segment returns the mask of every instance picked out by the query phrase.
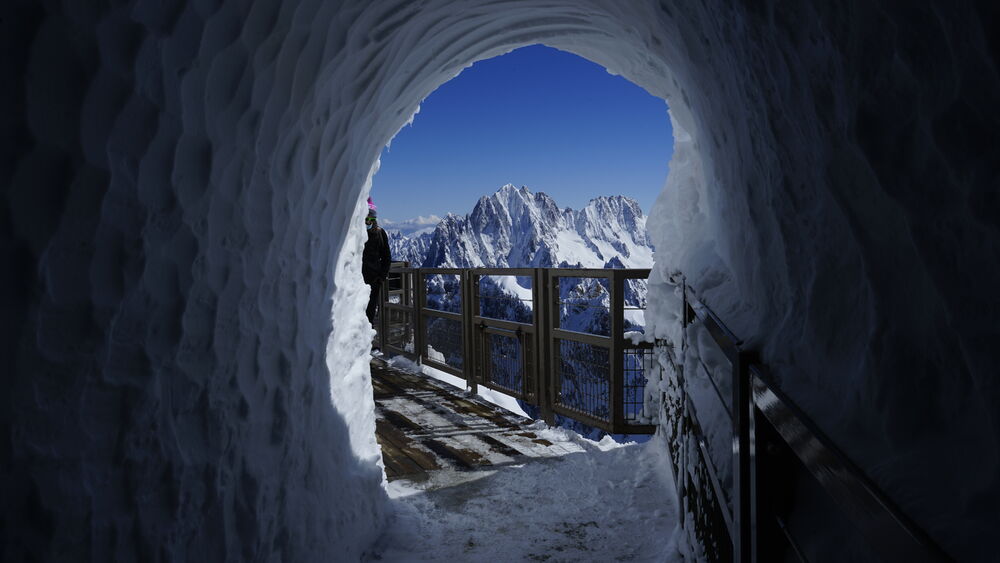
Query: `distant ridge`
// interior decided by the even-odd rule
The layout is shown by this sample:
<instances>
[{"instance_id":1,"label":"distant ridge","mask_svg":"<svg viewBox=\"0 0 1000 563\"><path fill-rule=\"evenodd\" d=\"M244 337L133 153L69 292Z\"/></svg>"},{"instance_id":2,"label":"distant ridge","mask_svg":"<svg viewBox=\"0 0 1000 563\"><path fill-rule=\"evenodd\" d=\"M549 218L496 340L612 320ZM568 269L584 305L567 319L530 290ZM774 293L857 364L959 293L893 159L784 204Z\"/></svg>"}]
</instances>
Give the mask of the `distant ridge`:
<instances>
[{"instance_id":1,"label":"distant ridge","mask_svg":"<svg viewBox=\"0 0 1000 563\"><path fill-rule=\"evenodd\" d=\"M551 197L542 192L533 193L526 187L517 188L507 183L491 195L481 197L471 212L464 216L449 214L431 232L409 237L387 225L394 260L405 260L422 267L590 267L647 268L651 266L653 249L646 231L646 220L636 200L623 196L602 196L593 199L580 211L559 207Z\"/></svg>"}]
</instances>

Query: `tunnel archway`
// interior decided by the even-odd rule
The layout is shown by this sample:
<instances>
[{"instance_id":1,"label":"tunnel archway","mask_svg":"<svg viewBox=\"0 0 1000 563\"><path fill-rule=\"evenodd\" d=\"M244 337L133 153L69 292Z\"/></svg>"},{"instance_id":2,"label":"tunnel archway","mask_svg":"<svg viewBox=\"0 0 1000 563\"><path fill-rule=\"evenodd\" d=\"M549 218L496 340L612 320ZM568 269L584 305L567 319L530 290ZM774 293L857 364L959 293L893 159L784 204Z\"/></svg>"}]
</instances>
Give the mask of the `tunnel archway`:
<instances>
[{"instance_id":1,"label":"tunnel archway","mask_svg":"<svg viewBox=\"0 0 1000 563\"><path fill-rule=\"evenodd\" d=\"M506 183L543 191L562 207L583 208L591 198L614 193L636 199L646 216L665 182L674 139L665 102L627 80L573 54L533 44L469 66L422 101L411 125L403 127L383 150L371 191L381 226L405 235L418 230L429 231L449 212L462 216L474 208L481 195L487 195ZM423 217L414 223L402 220L419 215ZM411 263L423 263L409 254Z\"/></svg>"},{"instance_id":2,"label":"tunnel archway","mask_svg":"<svg viewBox=\"0 0 1000 563\"><path fill-rule=\"evenodd\" d=\"M983 320L997 272L971 276L998 239L989 188L990 136L982 124L997 121L982 92L998 92L996 74L948 69L996 68L981 19L972 8L939 14L876 6L787 8L586 1L333 3L305 1L164 5L143 2L114 8L18 6L4 22L9 84L4 94L21 114L4 125L12 141L1 171L9 180L8 250L21 278L8 278L11 449L5 531L18 537L10 549L56 557L84 548L98 558L160 549L206 555L284 553L289 559L318 559L337 549L350 557L364 550L385 518L370 410L354 399L371 393L364 375L363 296L356 264L361 232L356 222L378 152L430 92L470 63L534 42L575 53L620 74L670 103L677 140L675 158L689 174L672 176L653 214L658 268L681 270L781 373L784 386L864 468L872 468L948 551L958 554L994 524L1000 460L990 323ZM894 87L937 75L952 77L955 85L910 98ZM910 40L910 29L929 31L935 53ZM932 189L937 181L960 194L943 204ZM911 139L911 154L892 150L902 138ZM898 22L894 36L879 32L888 23ZM965 461L962 476L946 466Z\"/></svg>"}]
</instances>

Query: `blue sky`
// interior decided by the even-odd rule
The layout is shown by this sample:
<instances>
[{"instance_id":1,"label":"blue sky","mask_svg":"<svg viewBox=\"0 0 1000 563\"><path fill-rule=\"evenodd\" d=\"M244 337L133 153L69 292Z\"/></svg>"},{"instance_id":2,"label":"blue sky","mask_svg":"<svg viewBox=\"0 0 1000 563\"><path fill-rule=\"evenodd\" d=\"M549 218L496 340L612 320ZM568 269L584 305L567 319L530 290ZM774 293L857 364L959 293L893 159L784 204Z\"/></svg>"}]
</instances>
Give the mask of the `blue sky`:
<instances>
[{"instance_id":1,"label":"blue sky","mask_svg":"<svg viewBox=\"0 0 1000 563\"><path fill-rule=\"evenodd\" d=\"M582 208L593 196L623 194L637 199L646 214L664 184L674 143L665 102L621 77L609 75L604 68L574 55L538 45L474 64L426 98L412 125L403 129L382 153L380 170L373 180L372 194L381 216L398 222L421 215L467 214L478 199L508 183L547 193L562 207Z\"/></svg>"}]
</instances>

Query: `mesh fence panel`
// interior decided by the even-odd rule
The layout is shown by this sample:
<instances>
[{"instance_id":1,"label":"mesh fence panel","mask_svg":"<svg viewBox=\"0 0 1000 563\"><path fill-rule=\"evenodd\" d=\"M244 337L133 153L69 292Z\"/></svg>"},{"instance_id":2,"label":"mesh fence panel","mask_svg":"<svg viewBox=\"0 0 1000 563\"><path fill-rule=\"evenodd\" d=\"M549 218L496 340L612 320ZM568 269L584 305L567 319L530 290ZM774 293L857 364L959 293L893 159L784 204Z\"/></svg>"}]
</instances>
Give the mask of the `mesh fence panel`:
<instances>
[{"instance_id":1,"label":"mesh fence panel","mask_svg":"<svg viewBox=\"0 0 1000 563\"><path fill-rule=\"evenodd\" d=\"M610 354L608 348L567 340L557 339L558 360L556 363L558 371L556 375L558 386L556 402L564 407L604 421L610 421Z\"/></svg>"},{"instance_id":2,"label":"mesh fence panel","mask_svg":"<svg viewBox=\"0 0 1000 563\"><path fill-rule=\"evenodd\" d=\"M426 296L424 307L431 309L455 313L462 313L462 301L461 276L452 274L429 274L424 276Z\"/></svg>"},{"instance_id":3,"label":"mesh fence panel","mask_svg":"<svg viewBox=\"0 0 1000 563\"><path fill-rule=\"evenodd\" d=\"M455 320L431 316L427 317L425 341L427 345L426 354L428 358L461 370L464 364L463 349L462 322Z\"/></svg>"},{"instance_id":4,"label":"mesh fence panel","mask_svg":"<svg viewBox=\"0 0 1000 563\"><path fill-rule=\"evenodd\" d=\"M558 328L604 336L610 336L610 281L605 278L558 277Z\"/></svg>"},{"instance_id":5,"label":"mesh fence panel","mask_svg":"<svg viewBox=\"0 0 1000 563\"><path fill-rule=\"evenodd\" d=\"M624 332L637 332L644 333L646 321L645 316L648 288L648 282L644 279L625 279L623 290L624 288L623 302L624 307L623 316Z\"/></svg>"},{"instance_id":6,"label":"mesh fence panel","mask_svg":"<svg viewBox=\"0 0 1000 563\"><path fill-rule=\"evenodd\" d=\"M488 377L491 383L513 393L518 394L522 393L523 385L523 350L517 337L495 334L487 334L487 355L489 363Z\"/></svg>"},{"instance_id":7,"label":"mesh fence panel","mask_svg":"<svg viewBox=\"0 0 1000 563\"><path fill-rule=\"evenodd\" d=\"M384 344L410 353L414 352L414 336L413 313L390 308L386 308L384 312L388 314Z\"/></svg>"},{"instance_id":8,"label":"mesh fence panel","mask_svg":"<svg viewBox=\"0 0 1000 563\"><path fill-rule=\"evenodd\" d=\"M523 352L525 355L525 367L524 372L527 377L524 387L524 393L529 400L535 400L537 391L537 383L536 379L533 375L535 372L535 351L533 346L532 339L528 338L523 341Z\"/></svg>"},{"instance_id":9,"label":"mesh fence panel","mask_svg":"<svg viewBox=\"0 0 1000 563\"><path fill-rule=\"evenodd\" d=\"M651 424L656 422L657 415L655 406L646 402L646 388L649 371L656 368L652 348L625 348L624 353L624 359L623 363L624 371L624 387L622 396L624 420L628 424Z\"/></svg>"},{"instance_id":10,"label":"mesh fence panel","mask_svg":"<svg viewBox=\"0 0 1000 563\"><path fill-rule=\"evenodd\" d=\"M532 282L531 278L512 276L487 276L479 277L478 284L478 302L480 316L528 324L533 323Z\"/></svg>"}]
</instances>

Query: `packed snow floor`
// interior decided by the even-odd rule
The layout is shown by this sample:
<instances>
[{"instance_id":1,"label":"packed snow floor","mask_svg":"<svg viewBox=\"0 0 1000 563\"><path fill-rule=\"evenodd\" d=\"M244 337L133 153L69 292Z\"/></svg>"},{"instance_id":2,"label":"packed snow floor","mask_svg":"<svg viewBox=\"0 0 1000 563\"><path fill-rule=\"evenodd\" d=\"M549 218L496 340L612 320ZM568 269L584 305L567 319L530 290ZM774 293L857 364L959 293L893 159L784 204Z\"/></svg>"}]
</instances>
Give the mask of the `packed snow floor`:
<instances>
[{"instance_id":1,"label":"packed snow floor","mask_svg":"<svg viewBox=\"0 0 1000 563\"><path fill-rule=\"evenodd\" d=\"M394 510L387 531L370 554L369 560L392 562L442 561L682 561L677 532L677 507L666 444L659 436L644 444L618 444L609 438L596 443L566 429L550 428L539 422L531 429L538 437L562 446L566 454L524 460L524 462L464 471L445 469L433 472L423 483L400 478L386 484Z\"/></svg>"}]
</instances>

